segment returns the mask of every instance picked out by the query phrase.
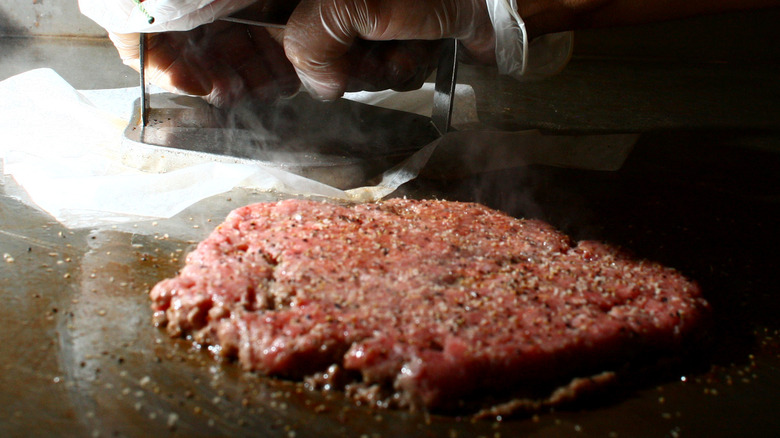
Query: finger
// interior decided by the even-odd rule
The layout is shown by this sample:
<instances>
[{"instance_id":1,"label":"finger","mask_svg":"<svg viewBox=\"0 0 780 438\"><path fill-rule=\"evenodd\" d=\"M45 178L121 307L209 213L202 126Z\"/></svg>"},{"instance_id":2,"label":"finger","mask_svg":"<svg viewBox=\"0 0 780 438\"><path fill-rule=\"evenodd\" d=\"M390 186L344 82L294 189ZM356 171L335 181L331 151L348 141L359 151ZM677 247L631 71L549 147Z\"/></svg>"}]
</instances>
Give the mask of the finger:
<instances>
[{"instance_id":1,"label":"finger","mask_svg":"<svg viewBox=\"0 0 780 438\"><path fill-rule=\"evenodd\" d=\"M194 44L189 44L187 56L197 61L201 73L207 75L211 78L213 85L211 92L206 96L207 100L218 106L231 105L244 98L250 96L253 90L263 84L273 81L273 77L263 56L259 56L254 45L249 27L244 25L219 23L208 28L206 35Z\"/></svg>"},{"instance_id":2,"label":"finger","mask_svg":"<svg viewBox=\"0 0 780 438\"><path fill-rule=\"evenodd\" d=\"M376 91L390 89L405 91L419 88L434 69L441 44L439 40L433 41L387 41L377 42L361 40L357 40L345 57L349 59L350 73L346 87L346 91Z\"/></svg>"},{"instance_id":3,"label":"finger","mask_svg":"<svg viewBox=\"0 0 780 438\"><path fill-rule=\"evenodd\" d=\"M389 87L397 91L406 91L420 88L426 80L438 65L438 60L442 45L440 40L433 41L414 41L404 44L397 50L390 51L385 55L386 64L394 66L390 71L395 75L390 77L391 83Z\"/></svg>"},{"instance_id":4,"label":"finger","mask_svg":"<svg viewBox=\"0 0 780 438\"><path fill-rule=\"evenodd\" d=\"M207 95L214 86L213 75L207 73L212 69L212 65L204 65L204 59L213 62L213 58L204 57L200 55L196 43L201 37L202 31L197 29L189 32L173 32L157 34L149 38L146 69L146 75L152 83L168 91L199 96ZM193 47L196 47L194 54Z\"/></svg>"},{"instance_id":5,"label":"finger","mask_svg":"<svg viewBox=\"0 0 780 438\"><path fill-rule=\"evenodd\" d=\"M292 65L287 58L282 45L282 38L276 38L271 31L277 29L250 27L250 37L253 43L255 52L261 54L273 79L273 86L277 88L276 93L280 96L291 96L298 92L300 86L300 82L296 73ZM262 86L263 92L267 95L266 86Z\"/></svg>"},{"instance_id":6,"label":"finger","mask_svg":"<svg viewBox=\"0 0 780 438\"><path fill-rule=\"evenodd\" d=\"M202 96L208 101L218 106L230 105L249 96L264 100L273 100L281 96L291 95L298 91L299 81L280 44L271 37L264 29L232 23L217 22L184 32L170 32L158 34L149 34L146 68L146 77L152 83L170 92ZM124 62L135 69L139 69L139 34L113 34L112 39Z\"/></svg>"},{"instance_id":7,"label":"finger","mask_svg":"<svg viewBox=\"0 0 780 438\"><path fill-rule=\"evenodd\" d=\"M176 40L171 38L171 34L148 34L147 62L145 66L145 73L148 81L168 91L180 94L205 95L211 90L212 85L208 77L190 74L195 67L178 51L179 44L174 44ZM124 64L139 72L140 69L140 53L139 49L140 34L121 34L109 33L109 37L114 44Z\"/></svg>"},{"instance_id":8,"label":"finger","mask_svg":"<svg viewBox=\"0 0 780 438\"><path fill-rule=\"evenodd\" d=\"M215 34L199 45L199 49L210 55L208 65L203 68L212 78L215 86L206 99L222 106L234 104L240 100L250 97L265 101L274 100L279 97L294 94L299 86L297 75L283 52L281 45L272 38L265 29L253 26L229 25L228 27Z\"/></svg>"}]
</instances>

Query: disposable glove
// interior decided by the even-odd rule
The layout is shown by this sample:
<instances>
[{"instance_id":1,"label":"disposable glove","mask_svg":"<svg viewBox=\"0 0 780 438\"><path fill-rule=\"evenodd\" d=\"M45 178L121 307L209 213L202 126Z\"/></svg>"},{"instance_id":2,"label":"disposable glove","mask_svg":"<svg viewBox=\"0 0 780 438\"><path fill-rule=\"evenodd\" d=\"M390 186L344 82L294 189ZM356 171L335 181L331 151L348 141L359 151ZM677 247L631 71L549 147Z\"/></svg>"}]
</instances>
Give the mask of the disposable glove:
<instances>
[{"instance_id":1,"label":"disposable glove","mask_svg":"<svg viewBox=\"0 0 780 438\"><path fill-rule=\"evenodd\" d=\"M286 58L281 45L263 28L224 22L214 22L189 31L148 34L146 76L148 82L174 93L201 96L207 101L217 106L230 106L248 97L268 101L296 93L299 88L299 82L294 70ZM109 35L125 64L139 70L139 34L110 34Z\"/></svg>"},{"instance_id":2,"label":"disposable glove","mask_svg":"<svg viewBox=\"0 0 780 438\"><path fill-rule=\"evenodd\" d=\"M145 0L141 1L129 0L79 0L79 6L82 13L109 31L117 34L158 32L190 30L201 25L215 21L218 17L224 17L244 8L257 0Z\"/></svg>"},{"instance_id":3,"label":"disposable glove","mask_svg":"<svg viewBox=\"0 0 780 438\"><path fill-rule=\"evenodd\" d=\"M228 106L248 97L270 101L282 96L293 95L299 88L299 82L295 72L286 58L280 43L282 37L279 30L213 20L226 13L246 4L245 0L186 1L182 0L147 0L142 3L146 12L155 13L153 25L137 18L142 12L138 7L122 9L129 4L134 5L131 0L79 0L83 12L88 13L100 24L105 26L124 63L137 71L139 67L139 31L147 32L146 81L175 93L202 96L209 102L218 106ZM280 14L286 18L295 3L273 6L268 2L258 2L247 11L266 17ZM165 8L179 5L182 9L177 15ZM155 33L151 30L180 29L193 29ZM100 10L105 15L93 15Z\"/></svg>"},{"instance_id":4,"label":"disposable glove","mask_svg":"<svg viewBox=\"0 0 780 438\"><path fill-rule=\"evenodd\" d=\"M571 34L549 38L556 43L555 50L549 50L548 40L540 40L541 44L530 44L519 15L508 12L517 6L507 0L489 0L491 10L485 0L302 0L289 19L284 37L285 50L305 87L314 94L324 99L335 99L345 92L366 87L369 82L376 88L417 87L436 63L436 41L445 38L457 38L465 51L465 58L471 62L499 65L500 71L517 77L532 76L531 69L536 74L551 74L561 69L568 60L571 48ZM535 46L546 58L528 54ZM365 62L367 52L373 52L375 62Z\"/></svg>"}]
</instances>

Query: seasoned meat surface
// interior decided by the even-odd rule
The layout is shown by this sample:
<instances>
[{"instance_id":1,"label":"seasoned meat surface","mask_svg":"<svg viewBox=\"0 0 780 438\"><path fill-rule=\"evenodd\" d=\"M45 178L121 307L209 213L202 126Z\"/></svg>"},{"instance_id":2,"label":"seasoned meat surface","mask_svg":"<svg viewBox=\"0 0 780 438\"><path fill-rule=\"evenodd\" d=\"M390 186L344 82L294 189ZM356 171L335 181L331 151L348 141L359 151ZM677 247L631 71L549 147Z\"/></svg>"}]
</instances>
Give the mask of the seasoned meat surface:
<instances>
[{"instance_id":1,"label":"seasoned meat surface","mask_svg":"<svg viewBox=\"0 0 780 438\"><path fill-rule=\"evenodd\" d=\"M174 336L191 336L194 342L237 358L244 367L264 374L340 384L354 397L375 403L438 410L457 408L466 400L494 393L530 395L545 383L559 383L602 372L637 355L673 350L697 328L708 307L697 285L674 270L649 261L634 259L607 245L590 241L575 243L543 221L516 219L478 204L432 200L394 199L382 202L349 206L301 200L254 204L235 210L190 254L177 277L160 282L150 291L156 320Z\"/></svg>"}]
</instances>

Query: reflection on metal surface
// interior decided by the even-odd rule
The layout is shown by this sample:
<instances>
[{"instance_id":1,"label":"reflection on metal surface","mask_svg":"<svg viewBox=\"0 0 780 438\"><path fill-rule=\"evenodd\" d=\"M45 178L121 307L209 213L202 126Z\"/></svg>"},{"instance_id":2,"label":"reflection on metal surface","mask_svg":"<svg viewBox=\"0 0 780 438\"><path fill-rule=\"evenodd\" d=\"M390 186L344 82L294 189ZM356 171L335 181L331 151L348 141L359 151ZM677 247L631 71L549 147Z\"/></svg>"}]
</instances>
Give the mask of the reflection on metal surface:
<instances>
[{"instance_id":1,"label":"reflection on metal surface","mask_svg":"<svg viewBox=\"0 0 780 438\"><path fill-rule=\"evenodd\" d=\"M448 39L443 42L439 61L436 73L432 115L431 119L440 134L445 134L450 131L451 118L457 80L459 42L454 39Z\"/></svg>"},{"instance_id":2,"label":"reflection on metal surface","mask_svg":"<svg viewBox=\"0 0 780 438\"><path fill-rule=\"evenodd\" d=\"M223 110L209 105L200 98L162 94L152 96L148 123L144 126L139 118L138 100L123 140L122 153L124 164L154 172L160 172L207 161L258 164L289 171L340 188L350 188L365 185L366 181L399 162L438 137L429 118L406 112L386 109L346 100L327 103L317 101L302 93L294 97L271 104L248 103L244 106Z\"/></svg>"}]
</instances>

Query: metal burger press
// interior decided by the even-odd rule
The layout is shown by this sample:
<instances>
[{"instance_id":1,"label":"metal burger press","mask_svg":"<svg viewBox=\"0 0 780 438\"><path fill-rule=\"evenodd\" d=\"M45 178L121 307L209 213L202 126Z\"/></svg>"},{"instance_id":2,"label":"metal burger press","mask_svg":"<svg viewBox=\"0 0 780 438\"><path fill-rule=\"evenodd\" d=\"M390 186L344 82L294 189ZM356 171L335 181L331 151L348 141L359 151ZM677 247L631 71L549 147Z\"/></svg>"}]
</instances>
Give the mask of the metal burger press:
<instances>
[{"instance_id":1,"label":"metal burger press","mask_svg":"<svg viewBox=\"0 0 780 438\"><path fill-rule=\"evenodd\" d=\"M543 135L536 131L499 131L477 125L464 130L452 130L451 119L455 86L457 81L458 43L454 39L444 40L436 74L431 118L408 112L382 108L345 99L323 103L303 93L270 104L246 102L228 110L214 107L198 97L176 95L171 93L149 94L145 78L146 36L142 34L140 40L140 74L141 96L135 101L131 119L125 130L121 153L124 164L146 171L160 173L209 161L262 165L287 171L341 189L360 187L429 144L438 142L421 175L432 178L457 178L481 172L532 164L600 170L619 169L632 147L637 135L622 134L576 136L566 135ZM228 17L223 20L258 26L284 26Z\"/></svg>"}]
</instances>

